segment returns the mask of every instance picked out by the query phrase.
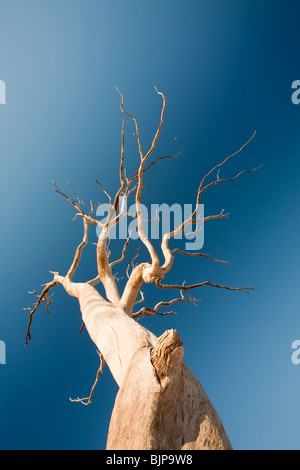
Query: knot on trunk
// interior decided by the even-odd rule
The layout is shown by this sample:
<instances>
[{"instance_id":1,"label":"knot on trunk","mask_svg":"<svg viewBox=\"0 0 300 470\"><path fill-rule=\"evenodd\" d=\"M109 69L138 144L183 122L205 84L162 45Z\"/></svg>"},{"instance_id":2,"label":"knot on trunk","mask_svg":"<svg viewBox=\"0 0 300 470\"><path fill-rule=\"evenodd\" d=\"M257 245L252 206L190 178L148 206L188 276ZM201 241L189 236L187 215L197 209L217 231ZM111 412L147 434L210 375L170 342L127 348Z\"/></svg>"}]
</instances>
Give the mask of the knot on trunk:
<instances>
[{"instance_id":1,"label":"knot on trunk","mask_svg":"<svg viewBox=\"0 0 300 470\"><path fill-rule=\"evenodd\" d=\"M155 346L152 350L150 356L151 361L154 368L156 372L159 381L161 381L168 376L181 365L184 353L183 345L177 330L171 329L165 331L159 338Z\"/></svg>"}]
</instances>

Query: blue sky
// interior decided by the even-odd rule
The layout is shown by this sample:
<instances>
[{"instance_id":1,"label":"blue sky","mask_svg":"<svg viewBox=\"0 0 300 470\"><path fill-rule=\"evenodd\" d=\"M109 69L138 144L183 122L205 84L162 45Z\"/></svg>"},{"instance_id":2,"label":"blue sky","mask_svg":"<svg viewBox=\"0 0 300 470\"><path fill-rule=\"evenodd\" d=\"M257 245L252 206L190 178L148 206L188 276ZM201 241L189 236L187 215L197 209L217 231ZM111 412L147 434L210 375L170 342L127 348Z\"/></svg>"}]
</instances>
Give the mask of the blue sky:
<instances>
[{"instance_id":1,"label":"blue sky","mask_svg":"<svg viewBox=\"0 0 300 470\"><path fill-rule=\"evenodd\" d=\"M104 449L110 416L117 390L107 366L97 387L92 406L86 407L69 401L69 397L88 397L98 366L98 354L87 333L79 334L81 323L78 304L57 287L50 316L42 307L35 317L29 346L24 346L28 314L21 309L31 305L33 299L26 293L51 279L49 269L66 273L81 234L81 224L72 222L74 211L54 190L50 180L67 190L66 180L71 181L84 201L104 199L94 181L98 168L105 188L113 194L117 187L122 117L115 85L123 92L127 109L138 117L144 147L149 145L158 123L161 102L154 89L155 85L168 96L165 123L155 157L184 150L184 155L176 160L162 162L145 177L144 202L189 204L194 201L199 181L206 172L246 142L256 129L257 134L249 146L223 169L223 177L231 176L238 171L264 165L260 171L212 189L204 197L205 214L215 213L223 208L231 214L228 220L210 222L206 226L204 252L231 261L229 265L178 256L167 281L200 282L206 280L232 286L252 286L259 289L251 296L204 287L195 295L202 300L197 308L187 304L178 304L176 316L144 319L143 324L159 335L167 328L177 328L184 343L186 361L202 384L218 412L235 449L300 449L300 366L291 364L292 342L300 338L299 291L299 137L300 108L291 102L292 82L300 79L300 35L298 22L300 6L298 1L254 0L140 1L64 0L40 1L2 0L0 10L0 77L7 85L7 104L0 106L0 134L2 223L1 228L1 272L2 300L0 316L0 339L6 343L7 365L0 365L0 449ZM95 275L94 246L90 245L76 278L84 280ZM132 125L128 125L126 160L129 173L138 161ZM152 307L162 296L151 285L146 292L146 305ZM122 246L115 241L116 258Z\"/></svg>"}]
</instances>

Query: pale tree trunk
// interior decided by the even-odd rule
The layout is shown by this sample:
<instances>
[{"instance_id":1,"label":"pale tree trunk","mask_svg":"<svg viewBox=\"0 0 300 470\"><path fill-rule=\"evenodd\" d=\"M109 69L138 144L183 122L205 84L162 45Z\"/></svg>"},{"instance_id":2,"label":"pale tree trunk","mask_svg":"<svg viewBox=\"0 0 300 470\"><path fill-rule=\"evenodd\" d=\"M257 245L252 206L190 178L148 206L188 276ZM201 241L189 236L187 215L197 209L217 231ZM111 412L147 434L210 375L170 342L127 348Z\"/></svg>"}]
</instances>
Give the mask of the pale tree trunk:
<instances>
[{"instance_id":1,"label":"pale tree trunk","mask_svg":"<svg viewBox=\"0 0 300 470\"><path fill-rule=\"evenodd\" d=\"M103 356L120 389L117 395L111 419L107 442L107 450L138 450L142 449L159 450L230 450L231 446L220 419L205 393L201 385L183 361L183 347L176 330L168 330L159 338L130 317L118 304L109 303L103 299L95 288L86 284L64 283L68 293L78 297L84 323L90 336Z\"/></svg>"},{"instance_id":2,"label":"pale tree trunk","mask_svg":"<svg viewBox=\"0 0 300 470\"><path fill-rule=\"evenodd\" d=\"M183 349L176 331L168 329L158 340L154 348L143 348L136 352L130 363L126 376L117 396L110 423L107 444L107 449L112 450L141 450L145 449L152 450L231 450L231 445L220 419L199 382L183 361Z\"/></svg>"},{"instance_id":3,"label":"pale tree trunk","mask_svg":"<svg viewBox=\"0 0 300 470\"><path fill-rule=\"evenodd\" d=\"M200 384L183 360L184 350L177 330L168 330L158 338L136 320L143 315L167 315L175 312L160 312L162 307L170 306L177 302L196 302L190 291L195 288L208 286L235 291L248 292L248 288L233 288L206 281L188 285L184 282L172 285L161 283L172 267L175 253L209 259L215 262L226 262L202 253L192 253L169 248L169 241L185 231L187 226L198 221L198 210L202 194L211 187L225 181L232 181L249 170L242 171L232 178L220 178L219 173L222 166L245 147L252 139L214 168L203 177L199 186L193 213L174 230L162 236L161 249L164 260L162 264L151 242L144 233L141 200L144 174L155 164L165 158L173 158L179 155L160 157L146 167L146 163L154 150L163 124L167 97L157 91L164 98L159 126L147 154L143 153L137 120L124 110L121 92L121 111L134 122L140 160L139 169L128 178L124 170L124 130L126 125L123 121L121 138L120 187L113 201L96 178L98 183L111 203L105 224L93 218L93 212L96 207L92 202L89 214L83 211L82 202L71 185L75 200L69 197L54 184L56 189L77 211L74 220L80 217L83 222L84 232L82 242L78 245L73 262L66 275L62 276L55 272L53 280L46 285L40 295L34 292L38 299L30 313L26 339L26 345L31 338L31 326L34 314L42 302L46 302L46 311L53 300L48 295L51 289L58 284L62 285L68 294L78 299L84 324L101 357L101 365L98 373L102 371L104 359L119 387L111 419L107 441L107 449L112 450L228 450L232 448L220 419ZM131 261L132 269L122 294L118 290L116 277L112 273L113 266L124 261L130 236L125 242L121 258L111 263L108 245L110 230L126 215L126 200L133 192L135 196L136 215L139 238L147 249L151 262L143 262L135 266ZM78 267L84 247L88 242L89 225L98 225L102 231L98 238L96 256L98 273L95 278L83 283L74 283L72 279ZM180 291L180 297L160 302L153 308L143 308L134 313L135 305L145 299L137 299L144 284L154 283L163 291ZM202 222L227 217L223 210L218 214L205 217ZM96 287L101 282L106 296L101 296ZM216 179L208 183L208 178L217 171ZM86 404L91 403L92 392Z\"/></svg>"}]
</instances>

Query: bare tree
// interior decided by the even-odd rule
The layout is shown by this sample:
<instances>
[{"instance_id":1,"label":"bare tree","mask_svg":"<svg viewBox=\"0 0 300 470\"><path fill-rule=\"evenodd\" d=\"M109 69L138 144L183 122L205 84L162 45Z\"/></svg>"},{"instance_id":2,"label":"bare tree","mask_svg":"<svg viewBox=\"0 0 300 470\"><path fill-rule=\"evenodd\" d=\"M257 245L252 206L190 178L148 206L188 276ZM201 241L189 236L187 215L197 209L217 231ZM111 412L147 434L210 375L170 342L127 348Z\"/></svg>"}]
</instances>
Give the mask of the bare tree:
<instances>
[{"instance_id":1,"label":"bare tree","mask_svg":"<svg viewBox=\"0 0 300 470\"><path fill-rule=\"evenodd\" d=\"M26 346L31 338L31 328L33 317L41 303L45 302L47 311L52 300L48 293L59 283L69 295L78 299L84 325L100 354L100 366L90 397L76 400L90 405L94 390L105 361L119 387L111 418L106 449L149 449L162 450L231 449L231 445L219 418L201 385L183 361L184 350L178 332L172 329L157 337L137 321L142 315L168 315L174 311L161 312L163 307L169 307L178 302L195 302L192 290L205 286L249 293L250 288L230 287L206 281L188 285L184 283L170 284L162 282L173 266L175 253L206 258L218 262L225 262L203 253L193 253L169 247L169 241L185 231L186 226L197 222L198 210L203 193L212 187L226 181L233 181L243 174L255 171L244 170L230 178L220 178L220 170L231 158L239 153L252 139L206 174L199 184L193 213L175 229L163 235L161 243L162 263L154 246L145 233L141 202L144 174L155 164L165 158L174 158L179 154L157 158L149 164L164 122L167 96L155 89L162 99L162 108L159 124L151 145L147 152L143 151L137 119L125 110L123 96L117 88L121 98L121 110L134 124L139 156L138 170L128 178L124 169L125 127L127 122L122 123L121 142L121 156L119 170L120 186L114 198L110 197L96 177L97 182L106 194L111 204L106 222L101 222L93 216L96 206L91 201L89 212L83 210L83 204L72 186L74 199L70 197L53 182L57 192L67 200L76 211L74 219L81 218L83 225L83 238L76 250L72 264L65 275L53 272L53 279L45 285L40 295L34 290L37 300L30 312L26 340ZM126 201L131 194L135 199L138 236L149 253L150 260L135 264L121 294L111 268L125 259L129 238L125 242L121 258L111 262L108 247L110 232L126 214ZM88 242L88 232L91 225L98 226L100 230L96 250L98 272L96 277L85 282L73 282L73 277L78 267L84 249ZM138 298L144 283L155 283L158 289L178 292L174 299L160 302L152 308L144 307L135 312L135 306L143 300ZM219 214L204 217L202 221L225 218L229 215L222 210ZM101 295L95 287L102 282L106 297Z\"/></svg>"}]
</instances>

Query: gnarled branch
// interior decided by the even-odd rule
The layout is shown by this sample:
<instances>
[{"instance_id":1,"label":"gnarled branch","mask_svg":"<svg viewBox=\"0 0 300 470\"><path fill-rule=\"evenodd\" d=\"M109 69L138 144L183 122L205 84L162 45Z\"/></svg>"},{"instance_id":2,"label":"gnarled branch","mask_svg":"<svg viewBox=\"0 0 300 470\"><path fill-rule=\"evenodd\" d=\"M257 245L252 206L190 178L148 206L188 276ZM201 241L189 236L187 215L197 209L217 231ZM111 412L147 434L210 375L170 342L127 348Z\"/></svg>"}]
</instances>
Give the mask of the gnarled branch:
<instances>
[{"instance_id":1,"label":"gnarled branch","mask_svg":"<svg viewBox=\"0 0 300 470\"><path fill-rule=\"evenodd\" d=\"M116 86L116 88L121 97L121 105L120 103L121 111L124 113L134 121L140 157L140 165L137 171L138 180L135 198L138 224L138 231L140 239L146 247L151 257L151 266L147 270L143 278L145 282L153 282L157 270L159 266L159 259L155 250L152 244L144 232L143 224L143 220L141 208L141 197L143 181L144 168L148 159L154 150L163 125L166 105L166 97L155 88L158 94L162 95L163 101L160 122L150 148L144 157L144 154L143 154L139 131L138 123L136 118L124 110L124 99L122 94Z\"/></svg>"},{"instance_id":2,"label":"gnarled branch","mask_svg":"<svg viewBox=\"0 0 300 470\"><path fill-rule=\"evenodd\" d=\"M228 157L221 163L217 165L204 176L201 181L198 189L195 208L191 216L189 217L176 229L167 234L165 234L163 238L161 247L164 255L165 261L162 267L162 271L165 275L171 268L173 263L173 256L168 244L170 239L175 237L175 236L183 233L186 226L196 221L195 217L198 211L202 194L210 187L222 182L231 181L235 180L243 174L248 173L252 173L261 167L255 168L252 170L245 170L240 172L232 178L220 179L219 176L219 171L218 171L216 180L210 183L203 187L206 180L215 170L219 170L225 163L233 157L241 152L252 140L256 133L255 131L251 138L237 151ZM220 214L215 215L206 217L203 219L199 219L204 222L209 220L223 218L228 217L228 214L224 214L224 210L222 210Z\"/></svg>"}]
</instances>

